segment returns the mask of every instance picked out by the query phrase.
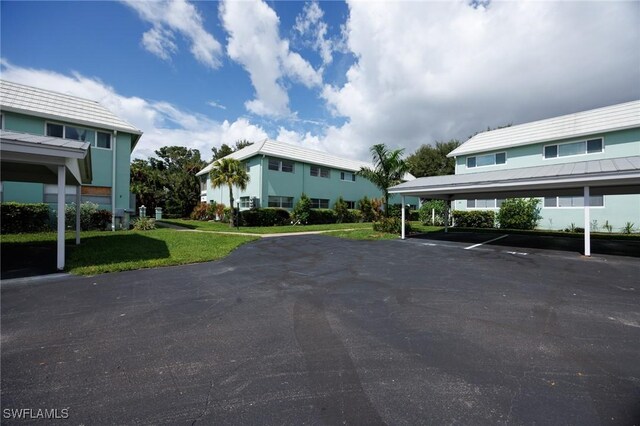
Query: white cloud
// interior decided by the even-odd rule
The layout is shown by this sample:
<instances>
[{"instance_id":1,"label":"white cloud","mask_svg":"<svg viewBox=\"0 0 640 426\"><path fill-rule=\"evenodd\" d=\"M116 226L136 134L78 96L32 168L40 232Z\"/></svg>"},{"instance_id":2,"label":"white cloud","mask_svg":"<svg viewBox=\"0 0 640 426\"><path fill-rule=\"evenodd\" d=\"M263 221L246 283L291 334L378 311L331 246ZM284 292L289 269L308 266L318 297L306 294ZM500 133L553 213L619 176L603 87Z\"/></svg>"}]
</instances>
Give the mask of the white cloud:
<instances>
[{"instance_id":1,"label":"white cloud","mask_svg":"<svg viewBox=\"0 0 640 426\"><path fill-rule=\"evenodd\" d=\"M328 26L322 19L324 14L317 1L313 0L305 5L301 14L296 17L296 21L294 28L300 35L310 38L308 44L320 54L324 65L330 64L333 59L333 42L327 38Z\"/></svg>"},{"instance_id":2,"label":"white cloud","mask_svg":"<svg viewBox=\"0 0 640 426\"><path fill-rule=\"evenodd\" d=\"M123 0L124 3L136 11L142 19L152 24L152 28L143 34L142 44L147 50L167 61L178 49L174 41L175 33L179 33L190 41L191 45L190 50L194 57L203 64L211 68L218 68L221 63L222 48L220 44L210 33L205 30L201 15L193 5L184 0L142 1L132 0Z\"/></svg>"},{"instance_id":3,"label":"white cloud","mask_svg":"<svg viewBox=\"0 0 640 426\"><path fill-rule=\"evenodd\" d=\"M98 101L108 109L144 132L131 158L143 158L154 156L154 151L163 146L176 145L199 149L204 160L208 160L211 155L211 149L214 145L219 147L222 143L233 144L236 140L245 139L252 141L262 140L267 137L267 132L243 118L239 118L232 122L226 120L221 123L210 119L202 115L184 111L167 102L146 100L135 96L130 97L119 94L114 88L97 79L84 76L78 73L66 75L50 71L16 66L3 59L1 71L3 79Z\"/></svg>"},{"instance_id":4,"label":"white cloud","mask_svg":"<svg viewBox=\"0 0 640 426\"><path fill-rule=\"evenodd\" d=\"M226 110L226 106L215 101L211 100L212 101L208 101L207 104L212 107L217 108L224 110Z\"/></svg>"},{"instance_id":5,"label":"white cloud","mask_svg":"<svg viewBox=\"0 0 640 426\"><path fill-rule=\"evenodd\" d=\"M492 126L529 121L640 98L640 2L494 2L474 8L463 2L355 2L349 2L350 14L346 27L348 47L357 59L346 74L347 82L339 87L326 85L322 94L329 108L338 116L346 117L346 124L326 129L323 141L328 150L368 159L367 147L382 142L394 147L406 147L409 154L421 144L455 137L464 140L476 131Z\"/></svg>"},{"instance_id":6,"label":"white cloud","mask_svg":"<svg viewBox=\"0 0 640 426\"><path fill-rule=\"evenodd\" d=\"M318 87L322 82L320 74L305 60L297 53L291 51L288 40L280 38L278 29L279 19L275 12L267 4L260 0L251 1L225 1L220 4L220 18L226 30L229 34L227 52L231 59L241 64L248 72L256 93L256 98L245 103L245 107L254 114L276 117L283 117L290 115L288 94L283 79L287 77L308 87Z\"/></svg>"}]
</instances>

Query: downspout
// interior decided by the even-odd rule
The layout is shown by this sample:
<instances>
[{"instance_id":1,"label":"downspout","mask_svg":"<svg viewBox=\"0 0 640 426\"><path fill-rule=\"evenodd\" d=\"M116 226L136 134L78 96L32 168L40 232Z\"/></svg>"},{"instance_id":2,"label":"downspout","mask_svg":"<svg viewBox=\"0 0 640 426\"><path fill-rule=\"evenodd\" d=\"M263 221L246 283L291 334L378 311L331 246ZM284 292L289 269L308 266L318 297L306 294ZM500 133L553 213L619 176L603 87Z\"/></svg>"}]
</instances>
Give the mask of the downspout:
<instances>
[{"instance_id":1,"label":"downspout","mask_svg":"<svg viewBox=\"0 0 640 426\"><path fill-rule=\"evenodd\" d=\"M111 190L112 194L112 231L115 231L115 223L116 201L116 161L117 139L117 130L114 130L114 136L112 154L112 186Z\"/></svg>"},{"instance_id":2,"label":"downspout","mask_svg":"<svg viewBox=\"0 0 640 426\"><path fill-rule=\"evenodd\" d=\"M259 195L260 199L259 200L260 204L260 208L265 208L263 195L264 193L262 183L262 177L264 173L264 164L265 154L263 154L262 157L260 164L260 168L259 185Z\"/></svg>"}]
</instances>

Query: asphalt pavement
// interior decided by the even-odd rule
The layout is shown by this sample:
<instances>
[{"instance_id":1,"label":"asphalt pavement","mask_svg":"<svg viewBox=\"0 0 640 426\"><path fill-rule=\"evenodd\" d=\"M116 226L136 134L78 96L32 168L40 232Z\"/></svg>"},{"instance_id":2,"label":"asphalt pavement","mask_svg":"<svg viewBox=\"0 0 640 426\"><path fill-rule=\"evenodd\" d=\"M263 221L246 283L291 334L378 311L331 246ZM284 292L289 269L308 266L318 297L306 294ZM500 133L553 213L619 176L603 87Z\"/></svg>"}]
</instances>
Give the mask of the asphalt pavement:
<instances>
[{"instance_id":1,"label":"asphalt pavement","mask_svg":"<svg viewBox=\"0 0 640 426\"><path fill-rule=\"evenodd\" d=\"M37 421L42 423L101 424L532 424L627 425L640 423L640 262L636 257L614 256L585 258L573 252L527 253L505 246L465 249L466 243L444 244L423 240L365 242L314 235L265 239L244 245L219 262L82 277L67 277L23 284L1 285L1 391L3 424L23 423L7 418L7 410L66 409L68 419Z\"/></svg>"}]
</instances>

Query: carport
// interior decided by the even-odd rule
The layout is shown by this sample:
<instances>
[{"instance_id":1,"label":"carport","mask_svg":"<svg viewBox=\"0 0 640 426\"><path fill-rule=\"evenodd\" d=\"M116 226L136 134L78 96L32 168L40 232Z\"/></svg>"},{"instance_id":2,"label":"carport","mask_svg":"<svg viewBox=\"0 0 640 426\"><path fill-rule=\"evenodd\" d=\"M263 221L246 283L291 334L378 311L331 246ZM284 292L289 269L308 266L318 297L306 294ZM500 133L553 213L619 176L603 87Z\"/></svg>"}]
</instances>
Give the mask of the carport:
<instances>
[{"instance_id":1,"label":"carport","mask_svg":"<svg viewBox=\"0 0 640 426\"><path fill-rule=\"evenodd\" d=\"M76 185L75 199L76 209L76 244L80 244L80 205L81 185L91 183L92 177L90 143L46 136L42 136L16 132L0 131L0 148L1 168L0 177L2 181L30 182L34 183L57 184L57 269L62 270L65 265L65 207L66 185Z\"/></svg>"},{"instance_id":2,"label":"carport","mask_svg":"<svg viewBox=\"0 0 640 426\"><path fill-rule=\"evenodd\" d=\"M640 155L620 158L596 160L513 169L507 169L485 172L420 178L389 188L390 194L401 194L403 206L405 196L418 196L422 198L446 200L449 207L451 200L481 198L512 198L584 195L584 256L591 256L590 237L590 218L589 197L595 195L640 194ZM405 214L402 208L402 239L405 239ZM445 224L449 221L447 207Z\"/></svg>"}]
</instances>

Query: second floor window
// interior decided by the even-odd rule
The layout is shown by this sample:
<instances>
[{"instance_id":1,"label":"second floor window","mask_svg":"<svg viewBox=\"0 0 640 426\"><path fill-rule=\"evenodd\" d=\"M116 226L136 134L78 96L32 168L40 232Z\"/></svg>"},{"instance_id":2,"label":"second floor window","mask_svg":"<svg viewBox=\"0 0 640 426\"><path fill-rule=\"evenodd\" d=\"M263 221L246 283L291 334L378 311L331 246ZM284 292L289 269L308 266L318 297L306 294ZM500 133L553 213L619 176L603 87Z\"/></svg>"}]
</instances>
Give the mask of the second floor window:
<instances>
[{"instance_id":1,"label":"second floor window","mask_svg":"<svg viewBox=\"0 0 640 426\"><path fill-rule=\"evenodd\" d=\"M269 159L268 169L270 170L290 173L294 173L294 161L285 160L274 158Z\"/></svg>"},{"instance_id":2,"label":"second floor window","mask_svg":"<svg viewBox=\"0 0 640 426\"><path fill-rule=\"evenodd\" d=\"M330 172L328 168L317 166L312 165L311 167L310 165L310 175L313 176L325 178L329 178L330 176Z\"/></svg>"},{"instance_id":3,"label":"second floor window","mask_svg":"<svg viewBox=\"0 0 640 426\"><path fill-rule=\"evenodd\" d=\"M112 137L110 133L106 132L96 131L89 129L75 126L65 125L54 123L46 123L46 135L49 136L80 141L85 142L89 142L92 146L105 149L111 149L111 143Z\"/></svg>"},{"instance_id":4,"label":"second floor window","mask_svg":"<svg viewBox=\"0 0 640 426\"><path fill-rule=\"evenodd\" d=\"M603 140L599 138L597 139L593 139L582 141L568 143L549 145L544 146L543 151L543 156L545 159L562 157L598 153L603 152Z\"/></svg>"},{"instance_id":5,"label":"second floor window","mask_svg":"<svg viewBox=\"0 0 640 426\"><path fill-rule=\"evenodd\" d=\"M505 151L500 153L496 153L484 155L467 157L467 167L471 168L495 165L502 164L506 164L506 155Z\"/></svg>"},{"instance_id":6,"label":"second floor window","mask_svg":"<svg viewBox=\"0 0 640 426\"><path fill-rule=\"evenodd\" d=\"M356 177L355 173L351 172L341 172L341 180L355 182L356 178Z\"/></svg>"}]
</instances>

